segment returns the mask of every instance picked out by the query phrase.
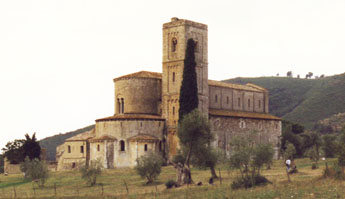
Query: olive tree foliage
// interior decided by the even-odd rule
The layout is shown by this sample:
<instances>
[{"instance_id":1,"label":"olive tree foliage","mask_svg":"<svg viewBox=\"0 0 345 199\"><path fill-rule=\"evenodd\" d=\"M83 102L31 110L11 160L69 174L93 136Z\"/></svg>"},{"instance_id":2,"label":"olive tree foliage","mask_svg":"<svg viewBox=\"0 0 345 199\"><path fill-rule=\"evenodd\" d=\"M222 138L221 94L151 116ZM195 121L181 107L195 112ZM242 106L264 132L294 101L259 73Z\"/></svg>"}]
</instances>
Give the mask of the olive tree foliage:
<instances>
[{"instance_id":1,"label":"olive tree foliage","mask_svg":"<svg viewBox=\"0 0 345 199\"><path fill-rule=\"evenodd\" d=\"M153 182L158 177L161 172L161 168L163 163L163 160L161 156L157 154L150 152L148 154L137 159L137 165L135 168L135 169L139 175L143 178L146 178L147 180L146 184L149 184Z\"/></svg>"},{"instance_id":2,"label":"olive tree foliage","mask_svg":"<svg viewBox=\"0 0 345 199\"><path fill-rule=\"evenodd\" d=\"M86 180L86 183L91 186L92 186L96 185L97 179L97 177L101 175L103 167L103 166L100 160L91 160L89 165L85 164L83 164L80 168L81 177Z\"/></svg>"},{"instance_id":3,"label":"olive tree foliage","mask_svg":"<svg viewBox=\"0 0 345 199\"><path fill-rule=\"evenodd\" d=\"M274 152L273 147L269 144L256 144L255 140L257 136L255 132L249 132L243 135L236 136L231 139L230 146L232 152L230 155L230 167L232 168L239 169L240 177L232 183L233 188L237 188L242 186L246 188L256 185L263 181L267 182L267 179L266 179L260 175L261 168L266 164L271 164L273 158Z\"/></svg>"},{"instance_id":4,"label":"olive tree foliage","mask_svg":"<svg viewBox=\"0 0 345 199\"><path fill-rule=\"evenodd\" d=\"M209 146L214 139L214 137L210 130L210 125L208 119L201 113L196 109L184 116L182 120L179 122L178 129L178 135L183 153L184 154L184 158L183 162L178 162L180 163L174 165L177 170L177 185L188 184L192 183L192 180L190 170L190 165L193 158L197 158L197 153L202 149L204 150L211 149Z\"/></svg>"},{"instance_id":5,"label":"olive tree foliage","mask_svg":"<svg viewBox=\"0 0 345 199\"><path fill-rule=\"evenodd\" d=\"M46 163L36 158L32 160L27 156L20 166L21 170L24 174L24 178L27 179L29 179L33 181L36 181L40 187L43 187L45 183L49 176L49 171Z\"/></svg>"}]
</instances>

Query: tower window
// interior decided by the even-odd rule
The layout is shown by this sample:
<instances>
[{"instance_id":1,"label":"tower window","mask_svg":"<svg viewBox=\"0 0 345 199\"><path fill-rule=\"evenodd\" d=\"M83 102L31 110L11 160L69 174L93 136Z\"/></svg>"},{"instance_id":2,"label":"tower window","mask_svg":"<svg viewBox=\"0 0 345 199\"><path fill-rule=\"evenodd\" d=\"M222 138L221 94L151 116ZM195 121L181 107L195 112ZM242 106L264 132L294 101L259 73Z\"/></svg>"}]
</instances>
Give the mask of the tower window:
<instances>
[{"instance_id":1,"label":"tower window","mask_svg":"<svg viewBox=\"0 0 345 199\"><path fill-rule=\"evenodd\" d=\"M194 42L195 46L194 44L195 53L198 53L199 51L199 45L198 41L196 41Z\"/></svg>"},{"instance_id":2,"label":"tower window","mask_svg":"<svg viewBox=\"0 0 345 199\"><path fill-rule=\"evenodd\" d=\"M215 100L216 104L218 100L218 96L216 95L215 95Z\"/></svg>"},{"instance_id":3,"label":"tower window","mask_svg":"<svg viewBox=\"0 0 345 199\"><path fill-rule=\"evenodd\" d=\"M159 144L159 151L162 151L162 141L160 141Z\"/></svg>"},{"instance_id":4,"label":"tower window","mask_svg":"<svg viewBox=\"0 0 345 199\"><path fill-rule=\"evenodd\" d=\"M124 113L124 100L125 99L121 98L121 113Z\"/></svg>"},{"instance_id":5,"label":"tower window","mask_svg":"<svg viewBox=\"0 0 345 199\"><path fill-rule=\"evenodd\" d=\"M172 41L172 50L171 48L172 52L175 52L177 49L177 43L178 43L176 38L173 38Z\"/></svg>"},{"instance_id":6,"label":"tower window","mask_svg":"<svg viewBox=\"0 0 345 199\"><path fill-rule=\"evenodd\" d=\"M144 151L147 151L148 149L148 147L146 143L144 146Z\"/></svg>"},{"instance_id":7,"label":"tower window","mask_svg":"<svg viewBox=\"0 0 345 199\"><path fill-rule=\"evenodd\" d=\"M172 77L172 81L175 82L175 73L174 71L172 75L174 75Z\"/></svg>"},{"instance_id":8,"label":"tower window","mask_svg":"<svg viewBox=\"0 0 345 199\"><path fill-rule=\"evenodd\" d=\"M173 107L173 112L172 110L174 116L175 114L175 107Z\"/></svg>"},{"instance_id":9,"label":"tower window","mask_svg":"<svg viewBox=\"0 0 345 199\"><path fill-rule=\"evenodd\" d=\"M120 151L125 151L125 143L122 139L120 142Z\"/></svg>"},{"instance_id":10,"label":"tower window","mask_svg":"<svg viewBox=\"0 0 345 199\"><path fill-rule=\"evenodd\" d=\"M68 145L68 153L71 153L71 147L72 146Z\"/></svg>"},{"instance_id":11,"label":"tower window","mask_svg":"<svg viewBox=\"0 0 345 199\"><path fill-rule=\"evenodd\" d=\"M97 147L97 151L100 151L100 145L98 143Z\"/></svg>"}]
</instances>

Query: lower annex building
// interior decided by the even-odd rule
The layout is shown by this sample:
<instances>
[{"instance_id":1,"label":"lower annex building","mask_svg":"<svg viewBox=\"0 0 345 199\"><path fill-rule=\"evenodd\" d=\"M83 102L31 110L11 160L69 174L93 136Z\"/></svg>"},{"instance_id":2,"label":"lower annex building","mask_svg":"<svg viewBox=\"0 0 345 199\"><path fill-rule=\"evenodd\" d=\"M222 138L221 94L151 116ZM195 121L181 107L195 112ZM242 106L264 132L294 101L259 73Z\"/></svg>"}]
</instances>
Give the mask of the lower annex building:
<instances>
[{"instance_id":1,"label":"lower annex building","mask_svg":"<svg viewBox=\"0 0 345 199\"><path fill-rule=\"evenodd\" d=\"M115 86L115 112L113 116L97 119L95 128L89 131L67 139L64 144L57 147L58 170L66 170L75 168L92 160L100 159L105 168L132 167L136 165L136 159L150 151L160 154L167 159L172 158L177 152L179 145L177 135L177 128L180 88L182 82L185 53L188 39L192 38L195 43L195 54L199 105L198 109L204 114L208 116L211 126L211 131L215 134L216 140L213 144L226 154L230 154L229 143L232 136L252 131L258 132L257 142L270 143L275 147L276 155L278 151L279 136L281 135L281 119L269 114L269 96L267 89L251 84L241 85L208 80L208 32L207 25L183 19L172 18L170 22L163 24L163 50L162 73L142 71L115 78L114 82Z\"/></svg>"}]
</instances>

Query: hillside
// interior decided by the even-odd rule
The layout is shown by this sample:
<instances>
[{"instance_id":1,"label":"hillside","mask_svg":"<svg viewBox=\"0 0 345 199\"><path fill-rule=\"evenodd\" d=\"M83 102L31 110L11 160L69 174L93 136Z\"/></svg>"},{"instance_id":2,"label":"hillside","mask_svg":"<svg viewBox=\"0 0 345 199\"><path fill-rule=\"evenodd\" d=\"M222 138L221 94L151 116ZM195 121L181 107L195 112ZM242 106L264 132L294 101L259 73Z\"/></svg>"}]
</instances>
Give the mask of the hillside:
<instances>
[{"instance_id":1,"label":"hillside","mask_svg":"<svg viewBox=\"0 0 345 199\"><path fill-rule=\"evenodd\" d=\"M47 149L47 160L54 161L55 161L56 149L56 147L64 143L65 140L76 135L90 130L95 127L93 126L95 125L91 125L86 127L62 134L61 133L50 137L45 138L39 141L41 147Z\"/></svg>"},{"instance_id":2,"label":"hillside","mask_svg":"<svg viewBox=\"0 0 345 199\"><path fill-rule=\"evenodd\" d=\"M248 78L237 78L223 81L227 82L244 84L247 83L252 83L263 87L269 90L270 99L269 103L270 107L270 113L283 118L284 119L299 123L310 129L319 121L339 113L345 113L345 73L342 74L318 79L303 79L283 77L270 77Z\"/></svg>"}]
</instances>

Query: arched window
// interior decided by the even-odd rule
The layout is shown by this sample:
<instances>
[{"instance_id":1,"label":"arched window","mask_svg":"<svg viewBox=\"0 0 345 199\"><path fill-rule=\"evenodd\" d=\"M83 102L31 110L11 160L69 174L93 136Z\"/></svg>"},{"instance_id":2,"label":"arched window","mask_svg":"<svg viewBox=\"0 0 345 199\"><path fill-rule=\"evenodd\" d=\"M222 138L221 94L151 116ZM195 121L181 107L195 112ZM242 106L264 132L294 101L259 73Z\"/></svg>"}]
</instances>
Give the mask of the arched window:
<instances>
[{"instance_id":1,"label":"arched window","mask_svg":"<svg viewBox=\"0 0 345 199\"><path fill-rule=\"evenodd\" d=\"M261 100L259 100L258 103L258 107L261 108Z\"/></svg>"},{"instance_id":2,"label":"arched window","mask_svg":"<svg viewBox=\"0 0 345 199\"><path fill-rule=\"evenodd\" d=\"M80 146L80 152L83 153L84 153L84 146Z\"/></svg>"},{"instance_id":3,"label":"arched window","mask_svg":"<svg viewBox=\"0 0 345 199\"><path fill-rule=\"evenodd\" d=\"M227 104L229 104L229 97L227 95Z\"/></svg>"},{"instance_id":4,"label":"arched window","mask_svg":"<svg viewBox=\"0 0 345 199\"><path fill-rule=\"evenodd\" d=\"M120 113L121 113L120 107L121 109L120 101L119 97L118 99L117 97L117 112Z\"/></svg>"},{"instance_id":5,"label":"arched window","mask_svg":"<svg viewBox=\"0 0 345 199\"><path fill-rule=\"evenodd\" d=\"M122 139L120 142L120 151L125 151L125 143Z\"/></svg>"},{"instance_id":6,"label":"arched window","mask_svg":"<svg viewBox=\"0 0 345 199\"><path fill-rule=\"evenodd\" d=\"M68 153L71 153L71 147L72 146L68 145Z\"/></svg>"},{"instance_id":7,"label":"arched window","mask_svg":"<svg viewBox=\"0 0 345 199\"><path fill-rule=\"evenodd\" d=\"M173 38L172 41L172 46L171 51L174 52L177 50L177 43L178 43L176 38Z\"/></svg>"},{"instance_id":8,"label":"arched window","mask_svg":"<svg viewBox=\"0 0 345 199\"><path fill-rule=\"evenodd\" d=\"M171 114L175 115L175 107L173 107L173 112L172 110L173 113Z\"/></svg>"},{"instance_id":9,"label":"arched window","mask_svg":"<svg viewBox=\"0 0 345 199\"><path fill-rule=\"evenodd\" d=\"M124 100L125 99L121 98L121 107L122 105L121 109L121 113L124 113Z\"/></svg>"},{"instance_id":10,"label":"arched window","mask_svg":"<svg viewBox=\"0 0 345 199\"><path fill-rule=\"evenodd\" d=\"M72 164L72 168L75 168L76 167L76 163L74 161Z\"/></svg>"},{"instance_id":11,"label":"arched window","mask_svg":"<svg viewBox=\"0 0 345 199\"><path fill-rule=\"evenodd\" d=\"M241 105L240 101L242 100L239 98L238 99L238 107L242 106Z\"/></svg>"},{"instance_id":12,"label":"arched window","mask_svg":"<svg viewBox=\"0 0 345 199\"><path fill-rule=\"evenodd\" d=\"M248 99L248 108L250 108L250 99Z\"/></svg>"},{"instance_id":13,"label":"arched window","mask_svg":"<svg viewBox=\"0 0 345 199\"><path fill-rule=\"evenodd\" d=\"M173 72L172 77L172 82L175 82L175 72Z\"/></svg>"},{"instance_id":14,"label":"arched window","mask_svg":"<svg viewBox=\"0 0 345 199\"><path fill-rule=\"evenodd\" d=\"M100 151L100 145L98 143L97 147L97 151Z\"/></svg>"},{"instance_id":15,"label":"arched window","mask_svg":"<svg viewBox=\"0 0 345 199\"><path fill-rule=\"evenodd\" d=\"M148 147L146 143L144 146L144 151L147 151L148 149Z\"/></svg>"},{"instance_id":16,"label":"arched window","mask_svg":"<svg viewBox=\"0 0 345 199\"><path fill-rule=\"evenodd\" d=\"M218 96L216 95L215 95L215 102L216 104L218 100Z\"/></svg>"}]
</instances>

